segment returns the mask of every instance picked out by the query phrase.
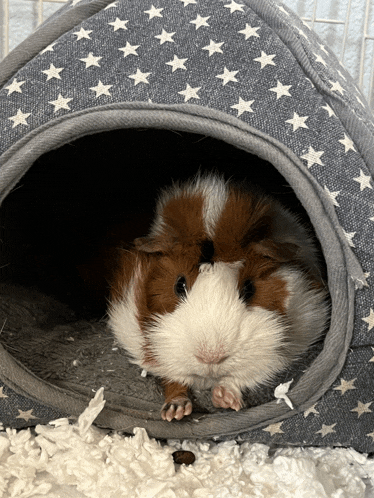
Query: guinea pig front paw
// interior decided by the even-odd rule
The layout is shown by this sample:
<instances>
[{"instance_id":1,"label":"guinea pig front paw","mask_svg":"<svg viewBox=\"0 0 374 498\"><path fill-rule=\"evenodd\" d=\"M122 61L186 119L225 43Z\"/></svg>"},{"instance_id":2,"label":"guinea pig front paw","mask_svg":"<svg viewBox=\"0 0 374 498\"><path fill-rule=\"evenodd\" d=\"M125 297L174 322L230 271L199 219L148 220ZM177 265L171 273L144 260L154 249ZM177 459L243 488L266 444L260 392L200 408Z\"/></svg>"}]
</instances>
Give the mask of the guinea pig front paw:
<instances>
[{"instance_id":1,"label":"guinea pig front paw","mask_svg":"<svg viewBox=\"0 0 374 498\"><path fill-rule=\"evenodd\" d=\"M173 419L180 420L185 416L190 415L192 411L192 403L189 398L183 397L177 397L164 404L161 410L161 415L162 419L171 422Z\"/></svg>"},{"instance_id":2,"label":"guinea pig front paw","mask_svg":"<svg viewBox=\"0 0 374 498\"><path fill-rule=\"evenodd\" d=\"M212 401L213 405L217 408L230 408L236 411L240 410L242 406L242 399L241 394L234 393L227 388L223 386L215 386L212 392Z\"/></svg>"}]
</instances>

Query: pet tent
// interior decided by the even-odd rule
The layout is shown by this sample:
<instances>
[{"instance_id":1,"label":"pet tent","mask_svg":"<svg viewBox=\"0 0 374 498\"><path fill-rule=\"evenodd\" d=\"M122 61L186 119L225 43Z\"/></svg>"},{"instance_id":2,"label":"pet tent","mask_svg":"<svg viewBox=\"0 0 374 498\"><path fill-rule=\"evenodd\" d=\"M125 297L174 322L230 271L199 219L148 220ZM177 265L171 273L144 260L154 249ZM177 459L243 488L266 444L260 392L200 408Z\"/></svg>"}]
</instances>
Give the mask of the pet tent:
<instances>
[{"instance_id":1,"label":"pet tent","mask_svg":"<svg viewBox=\"0 0 374 498\"><path fill-rule=\"evenodd\" d=\"M161 438L205 438L245 440L273 444L352 446L361 451L374 452L374 243L374 197L372 175L374 162L373 119L366 102L349 75L330 51L291 10L276 0L128 0L71 0L0 63L0 240L0 420L4 427L21 428L80 413L97 388L105 386L106 406L96 421L99 426L131 432L134 427L145 427L150 436ZM274 396L274 387L248 396L248 406L239 412L212 408L204 393L194 393L196 400L194 414L179 422L166 423L159 418L162 399L157 380L140 372L114 342L106 327L100 303L95 309L97 287L87 286L86 261L95 255L110 223L128 226L129 236L144 235L159 188L192 175L198 170L215 169L229 177L246 178L279 195L286 206L290 202L313 227L325 261L331 304L331 319L325 339L294 370L277 379L277 383L291 382L288 396L294 408Z\"/></svg>"}]
</instances>

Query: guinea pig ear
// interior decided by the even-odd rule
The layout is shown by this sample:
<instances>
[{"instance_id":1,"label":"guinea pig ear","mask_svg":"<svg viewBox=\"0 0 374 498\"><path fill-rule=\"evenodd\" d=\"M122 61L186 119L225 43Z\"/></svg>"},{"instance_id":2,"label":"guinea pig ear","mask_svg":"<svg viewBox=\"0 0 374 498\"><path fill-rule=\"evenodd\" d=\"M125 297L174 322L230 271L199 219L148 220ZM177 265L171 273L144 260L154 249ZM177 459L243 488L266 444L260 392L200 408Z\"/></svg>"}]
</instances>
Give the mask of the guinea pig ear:
<instances>
[{"instance_id":1,"label":"guinea pig ear","mask_svg":"<svg viewBox=\"0 0 374 498\"><path fill-rule=\"evenodd\" d=\"M168 248L168 244L160 239L148 237L141 237L135 239L133 243L136 249L143 252L150 253L165 253Z\"/></svg>"},{"instance_id":2,"label":"guinea pig ear","mask_svg":"<svg viewBox=\"0 0 374 498\"><path fill-rule=\"evenodd\" d=\"M257 249L262 255L275 261L279 263L296 262L300 260L301 254L301 247L295 243L287 242L279 242L269 239L265 239L257 244Z\"/></svg>"}]
</instances>

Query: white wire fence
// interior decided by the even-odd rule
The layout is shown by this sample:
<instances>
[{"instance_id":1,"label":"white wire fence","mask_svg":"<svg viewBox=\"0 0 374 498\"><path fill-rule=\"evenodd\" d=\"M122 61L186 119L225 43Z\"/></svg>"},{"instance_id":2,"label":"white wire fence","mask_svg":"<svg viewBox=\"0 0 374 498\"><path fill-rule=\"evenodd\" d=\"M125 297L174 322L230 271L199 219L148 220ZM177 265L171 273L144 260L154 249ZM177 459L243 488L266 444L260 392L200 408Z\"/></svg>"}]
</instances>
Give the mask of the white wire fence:
<instances>
[{"instance_id":1,"label":"white wire fence","mask_svg":"<svg viewBox=\"0 0 374 498\"><path fill-rule=\"evenodd\" d=\"M374 110L374 0L284 0L284 3L294 10L309 26L319 34L322 39L335 53L343 64L351 74ZM11 50L30 34L40 23L56 11L67 0L0 0L0 61Z\"/></svg>"}]
</instances>

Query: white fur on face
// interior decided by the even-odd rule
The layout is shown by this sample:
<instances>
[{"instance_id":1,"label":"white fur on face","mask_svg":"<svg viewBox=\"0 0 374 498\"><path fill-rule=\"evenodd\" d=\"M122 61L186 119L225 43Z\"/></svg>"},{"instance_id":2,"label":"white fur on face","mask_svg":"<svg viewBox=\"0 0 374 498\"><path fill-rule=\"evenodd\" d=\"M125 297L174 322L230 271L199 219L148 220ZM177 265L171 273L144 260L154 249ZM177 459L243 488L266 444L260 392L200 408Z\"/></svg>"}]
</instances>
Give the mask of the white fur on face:
<instances>
[{"instance_id":1,"label":"white fur on face","mask_svg":"<svg viewBox=\"0 0 374 498\"><path fill-rule=\"evenodd\" d=\"M249 307L240 299L237 285L240 262L232 264L219 262L201 265L200 274L186 297L172 314L157 316L155 325L150 327L147 333L152 354L156 358L158 366L148 368L153 373L190 386L205 388L218 384L237 390L247 387L253 387L267 380L275 373L284 367L284 360L278 350L284 339L284 320L274 313L259 307Z\"/></svg>"},{"instance_id":2,"label":"white fur on face","mask_svg":"<svg viewBox=\"0 0 374 498\"><path fill-rule=\"evenodd\" d=\"M206 178L199 178L196 183L196 192L201 192L204 198L203 217L206 232L209 238L213 238L214 236L215 228L220 218L222 212L226 204L229 192L226 184L220 177L208 177Z\"/></svg>"}]
</instances>

